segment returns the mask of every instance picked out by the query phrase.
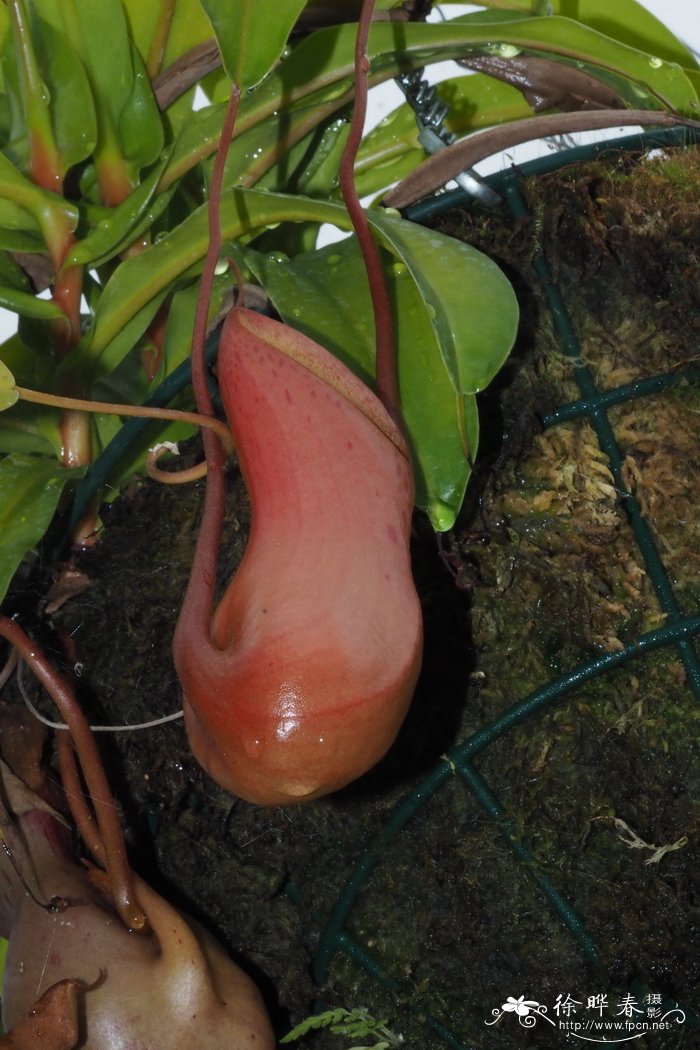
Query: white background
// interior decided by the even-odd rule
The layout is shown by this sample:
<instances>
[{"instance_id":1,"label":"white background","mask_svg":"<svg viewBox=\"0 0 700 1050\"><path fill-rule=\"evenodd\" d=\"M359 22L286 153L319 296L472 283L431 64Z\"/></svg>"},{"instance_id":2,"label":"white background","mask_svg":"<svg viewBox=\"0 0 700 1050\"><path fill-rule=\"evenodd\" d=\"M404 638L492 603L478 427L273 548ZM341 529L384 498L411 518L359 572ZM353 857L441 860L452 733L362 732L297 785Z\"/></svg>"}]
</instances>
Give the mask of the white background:
<instances>
[{"instance_id":1,"label":"white background","mask_svg":"<svg viewBox=\"0 0 700 1050\"><path fill-rule=\"evenodd\" d=\"M639 0L643 5L674 32L681 40L697 54L700 54L700 0ZM368 124L373 125L404 100L396 85L388 84L373 90L368 108ZM16 328L16 316L0 308L0 342L4 341ZM447 9L448 18L462 12L474 9L473 5L451 5ZM615 0L610 0L611 4L614 8Z\"/></svg>"}]
</instances>

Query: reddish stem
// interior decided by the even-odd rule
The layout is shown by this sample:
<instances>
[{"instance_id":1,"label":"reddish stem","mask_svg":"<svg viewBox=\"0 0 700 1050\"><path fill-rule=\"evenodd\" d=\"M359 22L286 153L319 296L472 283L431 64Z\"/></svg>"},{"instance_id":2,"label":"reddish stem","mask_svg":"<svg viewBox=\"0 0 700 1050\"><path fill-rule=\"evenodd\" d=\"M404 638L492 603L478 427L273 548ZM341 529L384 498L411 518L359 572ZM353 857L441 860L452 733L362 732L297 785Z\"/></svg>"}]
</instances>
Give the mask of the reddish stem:
<instances>
[{"instance_id":1,"label":"reddish stem","mask_svg":"<svg viewBox=\"0 0 700 1050\"><path fill-rule=\"evenodd\" d=\"M68 322L67 326L60 322L54 326L54 339L59 359L61 359L76 345L80 338L80 305L83 283L83 269L79 266L74 266L58 270L53 290L53 300L62 310ZM68 253L75 242L71 235L63 253L64 258Z\"/></svg>"},{"instance_id":2,"label":"reddish stem","mask_svg":"<svg viewBox=\"0 0 700 1050\"><path fill-rule=\"evenodd\" d=\"M109 207L116 207L127 199L134 188L131 178L127 161L123 158L114 144L110 142L96 151L95 156L96 169L101 201L105 205Z\"/></svg>"},{"instance_id":3,"label":"reddish stem","mask_svg":"<svg viewBox=\"0 0 700 1050\"><path fill-rule=\"evenodd\" d=\"M363 0L355 44L355 102L349 134L340 164L339 179L342 195L358 241L368 278L374 316L376 353L375 367L377 391L383 403L397 424L401 426L393 316L383 269L378 248L373 238L365 212L360 203L355 184L354 167L364 127L367 106L368 78L370 64L367 54L367 45L374 7L374 0Z\"/></svg>"},{"instance_id":4,"label":"reddish stem","mask_svg":"<svg viewBox=\"0 0 700 1050\"><path fill-rule=\"evenodd\" d=\"M224 455L220 441L212 434L205 432L203 438L207 469L204 507L183 609L187 609L186 619L200 636L209 639L219 546L224 510ZM192 384L198 412L203 415L214 416L213 402L207 386L205 352L206 332L212 287L221 246L220 200L226 157L233 134L240 98L240 88L233 83L212 175L208 205L209 241L200 287L194 326L192 349Z\"/></svg>"},{"instance_id":5,"label":"reddish stem","mask_svg":"<svg viewBox=\"0 0 700 1050\"><path fill-rule=\"evenodd\" d=\"M137 900L133 885L133 875L128 863L122 830L115 804L92 732L73 692L36 645L12 619L2 616L0 620L0 635L6 638L30 667L37 678L53 699L63 719L68 726L80 763L94 811L106 869L115 906L127 926L134 930L144 930L147 926L147 919Z\"/></svg>"}]
</instances>

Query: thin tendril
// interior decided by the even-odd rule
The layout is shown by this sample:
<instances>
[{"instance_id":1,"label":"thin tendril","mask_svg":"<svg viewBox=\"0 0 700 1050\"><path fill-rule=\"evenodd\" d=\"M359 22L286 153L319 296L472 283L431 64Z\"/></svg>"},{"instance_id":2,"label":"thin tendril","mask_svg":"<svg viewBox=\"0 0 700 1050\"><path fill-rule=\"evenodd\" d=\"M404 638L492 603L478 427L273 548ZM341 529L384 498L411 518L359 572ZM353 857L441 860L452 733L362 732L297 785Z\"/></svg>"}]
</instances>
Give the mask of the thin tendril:
<instances>
[{"instance_id":1,"label":"thin tendril","mask_svg":"<svg viewBox=\"0 0 700 1050\"><path fill-rule=\"evenodd\" d=\"M111 414L123 416L189 423L215 432L228 455L233 451L233 443L231 433L223 422L213 417L213 411L199 414L173 409L130 405L102 402L71 398L28 389L15 385L14 389L21 399L31 402L72 410Z\"/></svg>"},{"instance_id":2,"label":"thin tendril","mask_svg":"<svg viewBox=\"0 0 700 1050\"><path fill-rule=\"evenodd\" d=\"M129 732L153 728L183 718L185 713L181 710L165 716L140 723L124 725L89 725L90 730L94 732ZM65 723L51 720L42 714L36 707L30 698L25 686L23 673L24 669L24 661L20 659L17 669L17 683L20 694L26 706L32 715L49 728L56 730L69 730L69 726Z\"/></svg>"},{"instance_id":3,"label":"thin tendril","mask_svg":"<svg viewBox=\"0 0 700 1050\"><path fill-rule=\"evenodd\" d=\"M355 49L355 103L348 137L340 163L339 180L342 195L357 238L367 274L373 310L375 327L376 359L375 366L377 390L380 398L396 423L402 427L397 376L394 326L392 310L378 248L373 238L365 212L361 205L355 185L354 168L364 126L367 104L369 61L367 54L367 45L374 7L374 0L363 0L357 31Z\"/></svg>"},{"instance_id":4,"label":"thin tendril","mask_svg":"<svg viewBox=\"0 0 700 1050\"><path fill-rule=\"evenodd\" d=\"M180 622L186 620L201 637L209 639L219 545L224 512L224 467L221 447L215 436L205 431L203 435L205 455L208 467L203 513L198 536L187 590L180 615ZM206 380L205 340L211 292L221 246L220 201L226 156L233 133L240 99L240 88L233 83L212 175L208 205L209 243L200 285L192 342L192 384L198 412L206 416L213 416L213 404Z\"/></svg>"}]
</instances>

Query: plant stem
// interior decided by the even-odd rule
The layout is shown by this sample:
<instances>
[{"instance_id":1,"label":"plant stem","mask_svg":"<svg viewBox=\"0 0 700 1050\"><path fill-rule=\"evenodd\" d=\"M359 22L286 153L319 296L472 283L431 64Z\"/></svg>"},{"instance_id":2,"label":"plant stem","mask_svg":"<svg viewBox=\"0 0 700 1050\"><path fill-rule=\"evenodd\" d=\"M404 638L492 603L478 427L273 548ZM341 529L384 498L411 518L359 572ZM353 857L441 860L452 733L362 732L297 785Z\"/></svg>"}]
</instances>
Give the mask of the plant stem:
<instances>
[{"instance_id":1,"label":"plant stem","mask_svg":"<svg viewBox=\"0 0 700 1050\"><path fill-rule=\"evenodd\" d=\"M150 45L146 64L149 77L152 81L161 70L162 63L168 40L175 8L176 0L161 0L157 24Z\"/></svg>"},{"instance_id":2,"label":"plant stem","mask_svg":"<svg viewBox=\"0 0 700 1050\"><path fill-rule=\"evenodd\" d=\"M72 412L102 413L133 417L184 422L205 428L218 436L221 448L228 454L233 453L233 444L231 434L227 426L215 417L173 409L160 408L101 402L66 397L15 386L15 390L21 399L31 402L59 408Z\"/></svg>"},{"instance_id":3,"label":"plant stem","mask_svg":"<svg viewBox=\"0 0 700 1050\"><path fill-rule=\"evenodd\" d=\"M222 448L215 436L206 431L203 437L207 468L207 475L204 507L186 594L180 616L200 638L210 639L211 621L219 546L224 510L225 487ZM198 412L205 416L213 416L213 404L206 380L205 344L210 298L221 245L220 200L226 157L234 129L240 98L240 87L233 83L212 175L208 205L209 231L209 242L202 275L195 319L192 348L192 384Z\"/></svg>"},{"instance_id":4,"label":"plant stem","mask_svg":"<svg viewBox=\"0 0 700 1050\"><path fill-rule=\"evenodd\" d=\"M36 185L60 195L63 191L64 166L51 121L51 102L43 83L41 71L32 41L30 24L24 0L11 0L10 13L16 45L30 150L30 176ZM56 356L60 361L80 340L80 305L83 282L82 267L62 267L74 243L73 234L66 216L55 210L51 221L41 225L56 275L52 299L64 313L67 324L55 323L51 327ZM62 461L65 466L87 465L91 459L91 436L88 419L72 413L61 420Z\"/></svg>"},{"instance_id":5,"label":"plant stem","mask_svg":"<svg viewBox=\"0 0 700 1050\"><path fill-rule=\"evenodd\" d=\"M133 886L133 876L127 858L123 834L114 799L109 786L93 735L73 691L58 673L38 647L12 619L0 616L0 633L18 652L53 699L69 729L93 807L102 847L102 857L110 882L111 893L117 910L129 929L143 931L147 929L147 918L139 904Z\"/></svg>"},{"instance_id":6,"label":"plant stem","mask_svg":"<svg viewBox=\"0 0 700 1050\"><path fill-rule=\"evenodd\" d=\"M376 353L375 370L377 389L380 398L396 423L402 425L399 401L393 316L383 269L379 253L357 193L354 177L354 166L363 131L367 105L368 77L370 65L367 53L367 45L375 0L363 0L355 44L355 102L349 135L341 160L339 181L342 195L356 235L367 273L374 316Z\"/></svg>"}]
</instances>

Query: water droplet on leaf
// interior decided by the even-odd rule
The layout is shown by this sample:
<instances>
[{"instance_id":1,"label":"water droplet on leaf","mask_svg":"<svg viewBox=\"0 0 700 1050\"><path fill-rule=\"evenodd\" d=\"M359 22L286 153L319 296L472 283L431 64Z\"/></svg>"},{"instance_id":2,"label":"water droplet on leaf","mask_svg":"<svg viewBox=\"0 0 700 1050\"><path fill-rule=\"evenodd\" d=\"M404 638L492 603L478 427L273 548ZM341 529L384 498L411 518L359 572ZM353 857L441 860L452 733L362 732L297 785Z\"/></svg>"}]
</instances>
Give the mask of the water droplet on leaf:
<instances>
[{"instance_id":1,"label":"water droplet on leaf","mask_svg":"<svg viewBox=\"0 0 700 1050\"><path fill-rule=\"evenodd\" d=\"M513 45L505 43L499 43L497 44L487 45L485 50L489 53L505 58L513 58L517 56L521 53L521 49Z\"/></svg>"}]
</instances>

